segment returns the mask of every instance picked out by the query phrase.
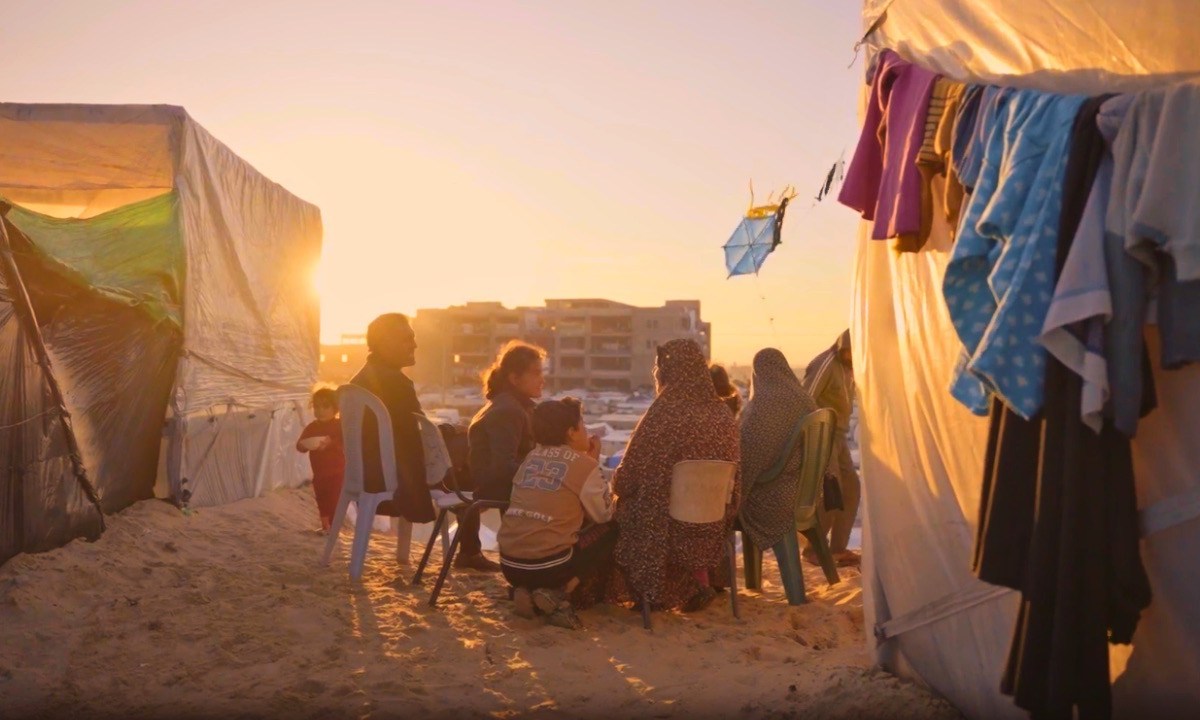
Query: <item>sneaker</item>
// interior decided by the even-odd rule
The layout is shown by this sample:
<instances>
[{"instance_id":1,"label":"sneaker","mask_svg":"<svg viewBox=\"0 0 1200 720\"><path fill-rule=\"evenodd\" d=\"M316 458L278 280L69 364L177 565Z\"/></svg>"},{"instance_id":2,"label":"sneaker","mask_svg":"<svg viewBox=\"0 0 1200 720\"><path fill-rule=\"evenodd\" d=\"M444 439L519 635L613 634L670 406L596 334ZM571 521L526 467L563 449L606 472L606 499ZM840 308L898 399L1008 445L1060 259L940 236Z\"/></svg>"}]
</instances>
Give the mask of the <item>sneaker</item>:
<instances>
[{"instance_id":1,"label":"sneaker","mask_svg":"<svg viewBox=\"0 0 1200 720\"><path fill-rule=\"evenodd\" d=\"M566 603L550 614L547 618L547 624L554 626L572 630L583 629L583 624L570 604Z\"/></svg>"},{"instance_id":2,"label":"sneaker","mask_svg":"<svg viewBox=\"0 0 1200 720\"><path fill-rule=\"evenodd\" d=\"M569 608L570 604L566 597L565 593L560 590L547 588L539 588L532 591L532 602L537 610L546 615L551 615L563 607L564 605Z\"/></svg>"},{"instance_id":3,"label":"sneaker","mask_svg":"<svg viewBox=\"0 0 1200 720\"><path fill-rule=\"evenodd\" d=\"M519 617L532 620L535 616L535 607L531 593L527 588L519 587L514 590L513 594L514 612Z\"/></svg>"},{"instance_id":4,"label":"sneaker","mask_svg":"<svg viewBox=\"0 0 1200 720\"><path fill-rule=\"evenodd\" d=\"M712 587L704 586L684 604L682 610L687 613L698 612L708 607L714 601L717 596L716 592Z\"/></svg>"},{"instance_id":5,"label":"sneaker","mask_svg":"<svg viewBox=\"0 0 1200 720\"><path fill-rule=\"evenodd\" d=\"M454 560L453 567L457 569L467 569L485 572L499 572L500 568L499 564L487 558L481 553L466 555L461 554Z\"/></svg>"}]
</instances>

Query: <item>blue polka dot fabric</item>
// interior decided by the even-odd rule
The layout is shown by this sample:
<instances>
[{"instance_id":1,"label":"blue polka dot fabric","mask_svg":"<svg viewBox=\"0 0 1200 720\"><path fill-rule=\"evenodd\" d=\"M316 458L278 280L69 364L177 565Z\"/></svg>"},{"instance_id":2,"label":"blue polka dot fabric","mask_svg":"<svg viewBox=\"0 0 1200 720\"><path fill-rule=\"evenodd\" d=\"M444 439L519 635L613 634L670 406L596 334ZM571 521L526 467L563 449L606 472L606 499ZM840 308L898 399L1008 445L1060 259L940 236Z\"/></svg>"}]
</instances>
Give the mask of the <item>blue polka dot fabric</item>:
<instances>
[{"instance_id":1,"label":"blue polka dot fabric","mask_svg":"<svg viewBox=\"0 0 1200 720\"><path fill-rule=\"evenodd\" d=\"M1063 180L1073 121L1084 97L1048 94L1036 91L1006 89L990 94L979 113L980 130L976 137L982 159L976 186L964 209L954 251L946 271L943 290L952 323L964 346L951 386L951 394L978 415L986 415L993 393L1026 420L1042 409L1046 352L1038 340L1054 290L1054 274Z\"/></svg>"}]
</instances>

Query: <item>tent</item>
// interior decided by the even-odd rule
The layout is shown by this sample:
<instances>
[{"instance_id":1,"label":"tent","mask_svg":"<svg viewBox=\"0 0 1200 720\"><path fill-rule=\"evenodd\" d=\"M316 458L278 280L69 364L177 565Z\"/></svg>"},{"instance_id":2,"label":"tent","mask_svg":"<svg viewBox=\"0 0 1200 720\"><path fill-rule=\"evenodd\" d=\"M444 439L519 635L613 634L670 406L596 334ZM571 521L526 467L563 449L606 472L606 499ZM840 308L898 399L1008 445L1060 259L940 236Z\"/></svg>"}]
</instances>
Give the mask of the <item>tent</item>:
<instances>
[{"instance_id":1,"label":"tent","mask_svg":"<svg viewBox=\"0 0 1200 720\"><path fill-rule=\"evenodd\" d=\"M973 718L1020 717L1024 714L998 690L1019 600L1014 592L983 584L970 571L988 422L972 415L946 391L960 348L941 295L942 279L949 256L948 228L935 225L933 237L923 252L896 254L886 242L870 241L865 226L860 234L854 276L852 327L860 408L865 524L863 572L868 626L876 631L872 646L879 662L895 672L928 683ZM865 0L862 18L870 46L895 50L908 60L957 80L1078 93L1128 91L1160 85L1178 76L1200 74L1200 27L1191 21L1196 6L1187 0L1156 0L1138 4L1120 0ZM1179 717L1181 708L1200 708L1200 577L1192 569L1200 549L1200 401L1200 366L1163 373L1155 362L1159 407L1140 425L1133 449L1143 536L1141 554L1151 581L1153 601L1139 623L1132 646L1111 647L1114 709L1118 717Z\"/></svg>"},{"instance_id":2,"label":"tent","mask_svg":"<svg viewBox=\"0 0 1200 720\"><path fill-rule=\"evenodd\" d=\"M0 563L18 552L47 550L78 536L94 537L103 527L103 515L158 494L193 507L230 502L305 479L303 464L291 446L304 423L319 356L319 305L310 281L321 251L320 211L259 174L176 106L0 105L0 212L4 214L0 275Z\"/></svg>"}]
</instances>

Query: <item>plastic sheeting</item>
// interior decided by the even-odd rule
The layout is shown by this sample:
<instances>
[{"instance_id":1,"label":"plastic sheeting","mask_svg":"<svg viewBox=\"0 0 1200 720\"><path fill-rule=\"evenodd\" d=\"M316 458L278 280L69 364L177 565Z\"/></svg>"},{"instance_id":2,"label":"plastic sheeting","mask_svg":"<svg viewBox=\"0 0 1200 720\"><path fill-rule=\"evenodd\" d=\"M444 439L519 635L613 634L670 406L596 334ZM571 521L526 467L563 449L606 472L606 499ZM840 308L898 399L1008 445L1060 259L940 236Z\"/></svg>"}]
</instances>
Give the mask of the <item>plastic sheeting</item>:
<instances>
[{"instance_id":1,"label":"plastic sheeting","mask_svg":"<svg viewBox=\"0 0 1200 720\"><path fill-rule=\"evenodd\" d=\"M66 396L88 472L92 475L108 513L159 490L200 505L227 502L303 481L308 476L293 443L307 419L307 396L315 379L319 353L319 305L310 280L321 250L320 212L254 170L175 106L0 105L0 196L14 203L10 219L28 235L26 256L19 263L52 358L54 375ZM44 549L91 531L69 484L75 480L54 463L61 453L51 425L26 438L41 426L29 418L46 411L27 339L22 336L5 296L0 296L0 353L6 361L0 392L0 443L13 443L17 426L26 456L0 477L0 522L21 518L24 531L0 534L0 562L19 549Z\"/></svg>"},{"instance_id":2,"label":"plastic sheeting","mask_svg":"<svg viewBox=\"0 0 1200 720\"><path fill-rule=\"evenodd\" d=\"M942 301L941 282L949 255L946 227L935 222L934 237L922 253L897 255L884 243L869 241L866 227L859 235L851 329L863 426L861 435L864 488L864 578L867 623L892 637L874 644L881 664L933 686L972 718L1024 716L998 689L1016 612L1016 594L995 591L972 576L970 566L986 439L986 421L972 416L947 393L959 345ZM864 31L886 6L889 16L871 37L876 46L895 48L908 59L961 80L986 81L1064 92L1090 92L1154 86L1177 74L1200 72L1200 26L1187 21L1195 4L1187 0L1073 2L1069 0L868 0L864 6ZM1139 626L1131 651L1114 646L1114 701L1118 717L1175 716L1181 707L1200 708L1200 693L1193 680L1200 672L1200 580L1190 568L1200 551L1200 520L1185 512L1172 518L1177 524L1147 535L1142 552L1155 595ZM1160 406L1141 426L1133 447L1140 505L1146 518L1157 509L1191 501L1200 508L1200 448L1194 437L1200 422L1200 367L1174 372L1157 372Z\"/></svg>"}]
</instances>

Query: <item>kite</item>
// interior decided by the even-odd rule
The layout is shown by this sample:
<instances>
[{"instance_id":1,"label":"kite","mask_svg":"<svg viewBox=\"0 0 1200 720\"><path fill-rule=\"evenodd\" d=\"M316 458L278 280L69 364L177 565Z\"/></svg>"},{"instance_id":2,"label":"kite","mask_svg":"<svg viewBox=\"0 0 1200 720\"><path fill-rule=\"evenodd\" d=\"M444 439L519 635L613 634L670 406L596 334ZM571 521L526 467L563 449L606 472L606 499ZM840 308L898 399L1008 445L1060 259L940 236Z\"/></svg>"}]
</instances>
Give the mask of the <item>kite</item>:
<instances>
[{"instance_id":1,"label":"kite","mask_svg":"<svg viewBox=\"0 0 1200 720\"><path fill-rule=\"evenodd\" d=\"M782 225L788 203L796 194L789 188L783 195L778 203L755 207L751 207L723 247L729 277L753 273L757 275L766 258L781 242Z\"/></svg>"}]
</instances>

